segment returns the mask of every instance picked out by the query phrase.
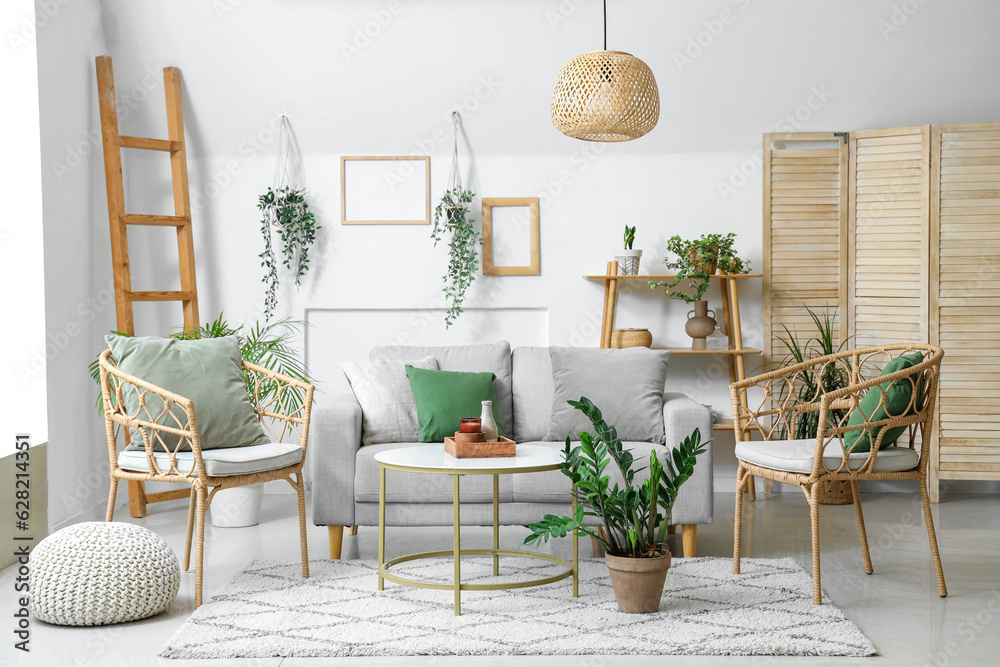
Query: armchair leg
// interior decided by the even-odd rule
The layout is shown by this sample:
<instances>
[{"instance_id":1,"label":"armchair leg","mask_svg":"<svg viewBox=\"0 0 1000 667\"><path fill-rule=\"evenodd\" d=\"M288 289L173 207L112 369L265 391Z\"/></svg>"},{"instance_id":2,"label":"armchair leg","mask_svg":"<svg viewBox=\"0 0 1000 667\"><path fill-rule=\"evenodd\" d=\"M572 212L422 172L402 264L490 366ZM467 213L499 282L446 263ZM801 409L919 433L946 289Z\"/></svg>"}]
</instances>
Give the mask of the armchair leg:
<instances>
[{"instance_id":1,"label":"armchair leg","mask_svg":"<svg viewBox=\"0 0 1000 667\"><path fill-rule=\"evenodd\" d=\"M930 504L930 498L928 497L926 476L922 476L919 480L922 503L924 512L925 522L929 540L933 563L936 575L939 592L940 597L947 597L947 591L934 527Z\"/></svg>"},{"instance_id":2,"label":"armchair leg","mask_svg":"<svg viewBox=\"0 0 1000 667\"><path fill-rule=\"evenodd\" d=\"M696 541L698 524L682 524L682 534L683 554L685 558L692 558L696 556Z\"/></svg>"},{"instance_id":3,"label":"armchair leg","mask_svg":"<svg viewBox=\"0 0 1000 667\"><path fill-rule=\"evenodd\" d=\"M856 512L865 568L866 574L873 574L873 569L863 516L860 494L857 480L851 482L853 498Z\"/></svg>"},{"instance_id":4,"label":"armchair leg","mask_svg":"<svg viewBox=\"0 0 1000 667\"><path fill-rule=\"evenodd\" d=\"M106 521L109 522L113 521L113 518L117 494L118 480L113 477L110 482L108 505L106 513Z\"/></svg>"},{"instance_id":5,"label":"armchair leg","mask_svg":"<svg viewBox=\"0 0 1000 667\"><path fill-rule=\"evenodd\" d=\"M344 526L340 525L336 526L330 525L332 526L328 526L329 548L330 560L339 560L341 556Z\"/></svg>"},{"instance_id":6,"label":"armchair leg","mask_svg":"<svg viewBox=\"0 0 1000 667\"><path fill-rule=\"evenodd\" d=\"M815 605L822 605L821 581L820 558L819 527L819 483L811 485L808 489L804 488L810 506L811 524L812 557L813 565L813 591L814 597L813 601Z\"/></svg>"},{"instance_id":7,"label":"armchair leg","mask_svg":"<svg viewBox=\"0 0 1000 667\"><path fill-rule=\"evenodd\" d=\"M304 491L304 481L301 470L296 476L298 483L293 485L295 487L298 497L298 505L300 529L300 538L302 565L302 574L303 578L310 578L309 567L306 524L306 509Z\"/></svg>"},{"instance_id":8,"label":"armchair leg","mask_svg":"<svg viewBox=\"0 0 1000 667\"><path fill-rule=\"evenodd\" d=\"M755 477L751 474L747 473L747 490L748 498L750 502L755 502L756 498L755 483Z\"/></svg>"},{"instance_id":9,"label":"armchair leg","mask_svg":"<svg viewBox=\"0 0 1000 667\"><path fill-rule=\"evenodd\" d=\"M348 528L348 534L354 536L358 534L358 527L357 525L353 525Z\"/></svg>"},{"instance_id":10,"label":"armchair leg","mask_svg":"<svg viewBox=\"0 0 1000 667\"><path fill-rule=\"evenodd\" d=\"M203 564L204 556L204 524L205 514L208 508L207 493L203 487L198 487L197 492L196 523L195 548L196 552L195 593L195 608L201 607L202 601Z\"/></svg>"},{"instance_id":11,"label":"armchair leg","mask_svg":"<svg viewBox=\"0 0 1000 667\"><path fill-rule=\"evenodd\" d=\"M193 486L190 493L187 524L186 537L186 544L183 562L183 570L188 572L190 564L190 557L193 535L195 512L197 501L196 489Z\"/></svg>"},{"instance_id":12,"label":"armchair leg","mask_svg":"<svg viewBox=\"0 0 1000 667\"><path fill-rule=\"evenodd\" d=\"M733 574L740 574L741 546L742 520L743 496L743 488L745 485L747 474L740 464L737 474L737 481L735 497L734 538Z\"/></svg>"}]
</instances>

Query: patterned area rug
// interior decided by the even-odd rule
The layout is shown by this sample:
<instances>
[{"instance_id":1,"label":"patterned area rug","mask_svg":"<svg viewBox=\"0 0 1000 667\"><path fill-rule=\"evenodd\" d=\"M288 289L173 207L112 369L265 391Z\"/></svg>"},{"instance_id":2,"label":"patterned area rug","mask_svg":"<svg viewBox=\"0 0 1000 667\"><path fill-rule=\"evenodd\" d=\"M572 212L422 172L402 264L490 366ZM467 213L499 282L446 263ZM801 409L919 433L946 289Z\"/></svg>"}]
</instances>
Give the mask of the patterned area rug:
<instances>
[{"instance_id":1,"label":"patterned area rug","mask_svg":"<svg viewBox=\"0 0 1000 667\"><path fill-rule=\"evenodd\" d=\"M581 560L580 598L572 598L570 578L549 586L501 591L463 591L462 616L454 616L452 591L404 587L387 581L383 592L376 591L377 571L374 561L312 561L310 580L301 579L300 564L253 560L189 619L164 646L161 657L193 659L234 658L432 655L619 655L623 654L868 656L876 653L874 646L841 611L825 600L821 607L811 604L811 579L793 559L743 559L742 575L732 575L730 558L676 558L670 570L659 613L636 615L618 612L604 560ZM501 558L501 580L538 578L556 573L559 567L536 560L509 557ZM399 575L448 582L454 572L451 560L435 559L397 565ZM462 562L463 582L494 580L491 558L467 557Z\"/></svg>"}]
</instances>

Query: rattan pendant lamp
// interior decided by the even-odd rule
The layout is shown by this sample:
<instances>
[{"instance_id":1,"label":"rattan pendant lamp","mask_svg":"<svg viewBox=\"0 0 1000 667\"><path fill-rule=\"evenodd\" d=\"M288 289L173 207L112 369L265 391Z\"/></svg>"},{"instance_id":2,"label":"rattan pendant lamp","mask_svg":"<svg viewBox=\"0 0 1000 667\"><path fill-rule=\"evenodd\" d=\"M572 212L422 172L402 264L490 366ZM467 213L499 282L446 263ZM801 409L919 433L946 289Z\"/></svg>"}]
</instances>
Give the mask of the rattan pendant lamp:
<instances>
[{"instance_id":1,"label":"rattan pendant lamp","mask_svg":"<svg viewBox=\"0 0 1000 667\"><path fill-rule=\"evenodd\" d=\"M604 50L584 53L574 57L564 64L559 73L551 98L550 111L553 124L560 132L577 139L600 142L617 142L634 140L646 134L655 127L659 116L659 97L656 82L651 70L643 61L625 52L607 50L607 2L604 0Z\"/></svg>"}]
</instances>

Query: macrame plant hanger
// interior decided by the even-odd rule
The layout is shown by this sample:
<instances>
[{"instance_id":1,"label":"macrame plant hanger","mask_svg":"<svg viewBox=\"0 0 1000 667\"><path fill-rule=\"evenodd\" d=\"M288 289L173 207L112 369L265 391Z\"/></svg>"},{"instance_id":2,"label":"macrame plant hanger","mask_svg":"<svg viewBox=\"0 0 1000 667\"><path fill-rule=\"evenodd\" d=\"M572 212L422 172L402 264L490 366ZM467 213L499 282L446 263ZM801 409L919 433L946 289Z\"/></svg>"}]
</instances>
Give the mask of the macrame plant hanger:
<instances>
[{"instance_id":1,"label":"macrame plant hanger","mask_svg":"<svg viewBox=\"0 0 1000 667\"><path fill-rule=\"evenodd\" d=\"M453 123L453 156L446 189L450 192L461 191L463 187L458 152L458 146L459 130L461 123L461 117L458 111L453 111L451 115ZM464 207L463 203L450 208Z\"/></svg>"},{"instance_id":2,"label":"macrame plant hanger","mask_svg":"<svg viewBox=\"0 0 1000 667\"><path fill-rule=\"evenodd\" d=\"M277 192L286 187L293 191L303 189L305 185L303 176L301 151L295 139L287 116L282 115L280 124L279 143L277 159L273 185L273 190Z\"/></svg>"}]
</instances>

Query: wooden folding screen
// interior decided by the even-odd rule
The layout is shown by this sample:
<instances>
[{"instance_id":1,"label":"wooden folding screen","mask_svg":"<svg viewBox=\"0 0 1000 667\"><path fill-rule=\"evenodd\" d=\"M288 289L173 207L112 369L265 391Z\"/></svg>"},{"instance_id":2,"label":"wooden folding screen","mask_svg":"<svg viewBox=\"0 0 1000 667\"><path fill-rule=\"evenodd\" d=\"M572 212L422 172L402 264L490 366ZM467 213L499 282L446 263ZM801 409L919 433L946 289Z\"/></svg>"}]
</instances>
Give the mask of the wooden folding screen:
<instances>
[{"instance_id":1,"label":"wooden folding screen","mask_svg":"<svg viewBox=\"0 0 1000 667\"><path fill-rule=\"evenodd\" d=\"M846 254L848 211L848 149L845 136L832 133L765 134L763 156L764 202L763 286L764 328L763 348L765 364L779 363L787 352L780 339L786 335L784 326L793 332L811 332L814 327L805 308L821 311L828 308L842 313L846 291L846 275L841 269L840 257ZM845 320L840 320L841 339L846 335Z\"/></svg>"},{"instance_id":2,"label":"wooden folding screen","mask_svg":"<svg viewBox=\"0 0 1000 667\"><path fill-rule=\"evenodd\" d=\"M893 342L928 342L945 348L936 431L931 452L931 499L938 501L938 479L1000 479L1000 123L966 125L922 126L843 133L802 133L772 134L764 136L764 360L773 365L784 358L783 324L807 338L814 330L804 308L839 307L841 340L851 335L851 347ZM848 141L838 149L826 144L841 137Z\"/></svg>"}]
</instances>

